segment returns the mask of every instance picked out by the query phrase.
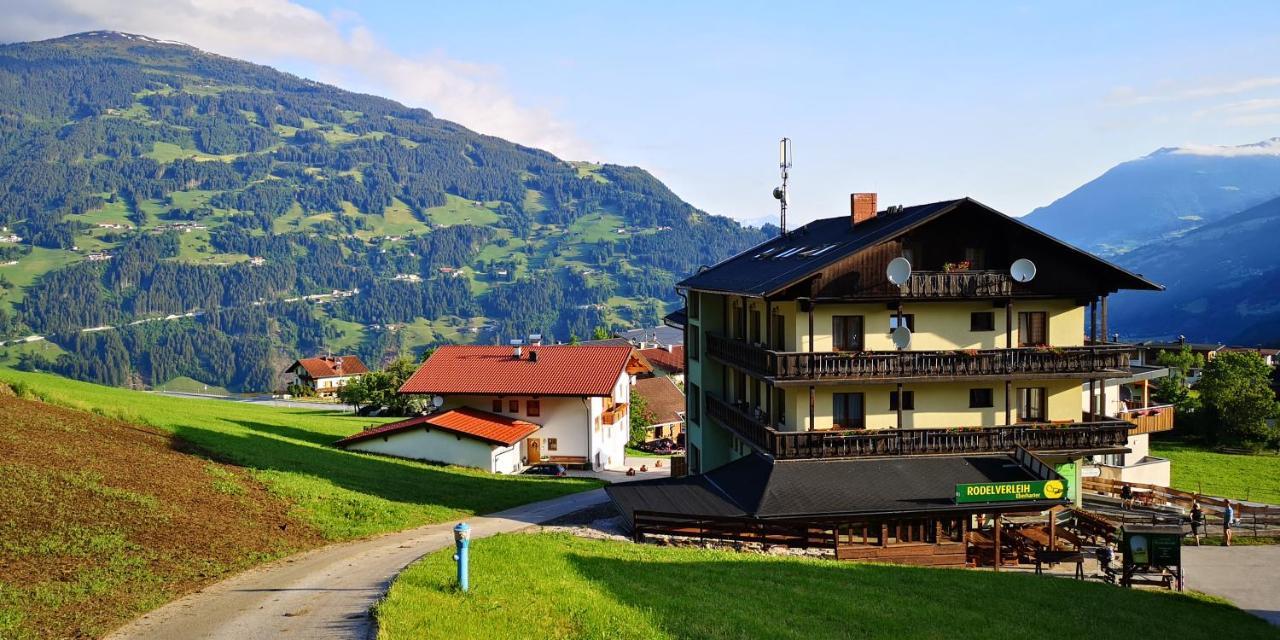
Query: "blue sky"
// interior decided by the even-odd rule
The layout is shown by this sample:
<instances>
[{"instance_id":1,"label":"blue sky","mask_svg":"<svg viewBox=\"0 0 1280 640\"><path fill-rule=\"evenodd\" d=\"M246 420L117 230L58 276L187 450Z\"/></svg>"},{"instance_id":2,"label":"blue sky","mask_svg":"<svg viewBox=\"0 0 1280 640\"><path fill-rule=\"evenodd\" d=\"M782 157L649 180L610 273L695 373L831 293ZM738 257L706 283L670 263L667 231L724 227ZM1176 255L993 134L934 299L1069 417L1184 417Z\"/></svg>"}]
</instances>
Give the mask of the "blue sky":
<instances>
[{"instance_id":1,"label":"blue sky","mask_svg":"<svg viewBox=\"0 0 1280 640\"><path fill-rule=\"evenodd\" d=\"M862 3L530 3L355 2L338 0L190 0L191 7L144 1L129 10L93 12L69 0L40 1L18 9L13 27L0 27L0 37L44 36L84 28L114 28L174 39L422 106L480 130L551 148L565 157L640 165L654 172L686 200L711 212L749 220L777 213L769 192L777 181L776 140L784 134L794 139L793 216L801 220L846 213L851 191L877 191L882 204L906 204L969 195L1017 216L1050 202L1115 164L1168 145L1249 143L1280 134L1280 3L1074 3L1069 8L1037 3Z\"/></svg>"}]
</instances>

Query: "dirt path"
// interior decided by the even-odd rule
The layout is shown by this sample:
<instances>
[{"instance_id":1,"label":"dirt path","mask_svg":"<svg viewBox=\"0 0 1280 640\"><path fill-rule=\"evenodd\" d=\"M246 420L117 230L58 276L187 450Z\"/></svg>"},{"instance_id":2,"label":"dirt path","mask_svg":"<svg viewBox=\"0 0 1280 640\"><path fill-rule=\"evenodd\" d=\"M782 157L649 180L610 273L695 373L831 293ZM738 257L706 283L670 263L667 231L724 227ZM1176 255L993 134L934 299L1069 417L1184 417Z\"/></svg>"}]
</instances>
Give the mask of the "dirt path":
<instances>
[{"instance_id":1,"label":"dirt path","mask_svg":"<svg viewBox=\"0 0 1280 640\"><path fill-rule=\"evenodd\" d=\"M306 638L364 639L372 637L375 629L368 610L384 595L392 580L403 568L425 554L453 545L452 529L456 522L427 526L371 539L333 545L294 556L235 576L159 608L107 636L111 640L189 638L193 639ZM473 538L520 530L608 500L601 489L522 506L488 516L465 519L471 525Z\"/></svg>"}]
</instances>

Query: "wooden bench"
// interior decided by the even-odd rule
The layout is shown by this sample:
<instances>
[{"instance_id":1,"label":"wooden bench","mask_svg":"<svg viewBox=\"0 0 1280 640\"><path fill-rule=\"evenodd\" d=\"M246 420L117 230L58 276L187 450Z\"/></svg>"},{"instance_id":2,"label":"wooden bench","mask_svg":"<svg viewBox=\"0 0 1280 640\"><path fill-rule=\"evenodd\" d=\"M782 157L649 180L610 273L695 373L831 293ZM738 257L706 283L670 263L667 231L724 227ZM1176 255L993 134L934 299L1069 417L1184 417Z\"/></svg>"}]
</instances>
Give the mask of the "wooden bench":
<instances>
[{"instance_id":1,"label":"wooden bench","mask_svg":"<svg viewBox=\"0 0 1280 640\"><path fill-rule=\"evenodd\" d=\"M568 468L579 469L589 469L589 464L586 456L543 456L540 462L549 463L555 463L563 465Z\"/></svg>"},{"instance_id":2,"label":"wooden bench","mask_svg":"<svg viewBox=\"0 0 1280 640\"><path fill-rule=\"evenodd\" d=\"M1063 551L1039 550L1035 555L1035 574L1042 574L1042 564L1076 563L1076 568L1074 574L1075 579L1084 580L1084 554L1078 551Z\"/></svg>"}]
</instances>

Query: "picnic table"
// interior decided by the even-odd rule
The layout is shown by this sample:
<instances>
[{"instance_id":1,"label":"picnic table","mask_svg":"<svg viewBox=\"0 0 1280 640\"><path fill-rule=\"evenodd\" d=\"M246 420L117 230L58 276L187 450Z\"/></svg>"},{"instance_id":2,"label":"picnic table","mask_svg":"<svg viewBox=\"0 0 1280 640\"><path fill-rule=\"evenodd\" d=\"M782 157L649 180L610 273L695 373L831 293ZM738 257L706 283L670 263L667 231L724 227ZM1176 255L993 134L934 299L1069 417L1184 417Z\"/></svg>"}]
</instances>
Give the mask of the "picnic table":
<instances>
[{"instance_id":1,"label":"picnic table","mask_svg":"<svg viewBox=\"0 0 1280 640\"><path fill-rule=\"evenodd\" d=\"M1085 579L1083 564L1084 566L1084 554L1079 551L1067 551L1045 550L1041 549L1035 555L1035 574L1042 574L1042 564L1049 564L1070 563L1074 562L1076 566L1074 574L1075 578L1081 580Z\"/></svg>"}]
</instances>

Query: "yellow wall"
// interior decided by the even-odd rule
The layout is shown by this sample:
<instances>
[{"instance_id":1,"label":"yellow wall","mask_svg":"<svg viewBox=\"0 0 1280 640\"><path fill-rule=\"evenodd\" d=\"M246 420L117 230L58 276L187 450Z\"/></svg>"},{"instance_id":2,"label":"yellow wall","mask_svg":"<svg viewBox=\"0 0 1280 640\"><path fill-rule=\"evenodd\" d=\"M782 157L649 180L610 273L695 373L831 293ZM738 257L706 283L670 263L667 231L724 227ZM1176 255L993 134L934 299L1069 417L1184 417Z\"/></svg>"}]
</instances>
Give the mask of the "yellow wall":
<instances>
[{"instance_id":1,"label":"yellow wall","mask_svg":"<svg viewBox=\"0 0 1280 640\"><path fill-rule=\"evenodd\" d=\"M921 383L904 385L904 391L914 391L915 410L903 410L903 423L905 428L937 428L971 426L999 426L1004 424L1004 382L996 380L958 383ZM894 384L876 385L850 385L815 387L815 417L813 429L831 429L833 422L833 394L862 392L866 406L867 428L895 428L897 421L896 411L889 410L890 394L897 388ZM1017 421L1017 390L1024 387L1043 387L1047 389L1048 419L1052 421L1081 421L1082 415L1079 403L1079 380L1041 380L1037 381L1015 381L1013 385L1014 395L1010 403L1013 420ZM807 386L787 388L787 426L781 430L809 430L809 394ZM969 408L969 389L993 388L994 408Z\"/></svg>"},{"instance_id":2,"label":"yellow wall","mask_svg":"<svg viewBox=\"0 0 1280 640\"><path fill-rule=\"evenodd\" d=\"M915 329L910 350L989 349L1004 348L1006 344L1005 309L991 306L989 301L940 303L905 303L902 313L915 315ZM833 349L832 335L833 315L863 315L867 351L891 351L895 349L891 339L890 322L895 313L883 303L870 304L818 304L814 311L814 330L813 351L829 351ZM1018 312L1043 311L1048 314L1050 343L1054 346L1082 346L1084 339L1085 309L1071 300L1036 300L1032 301L1016 301L1013 308L1015 331L1012 344L1017 345L1016 325ZM772 311L790 319L784 323L786 330L785 351L809 351L809 313L800 311L796 303L774 303ZM970 318L972 312L993 312L995 327L993 331L970 332ZM748 309L763 314L764 304L758 301L747 300ZM732 309L739 309L736 299ZM760 339L764 340L763 324Z\"/></svg>"}]
</instances>

